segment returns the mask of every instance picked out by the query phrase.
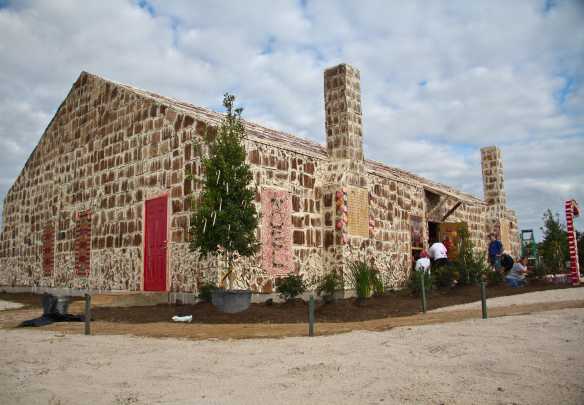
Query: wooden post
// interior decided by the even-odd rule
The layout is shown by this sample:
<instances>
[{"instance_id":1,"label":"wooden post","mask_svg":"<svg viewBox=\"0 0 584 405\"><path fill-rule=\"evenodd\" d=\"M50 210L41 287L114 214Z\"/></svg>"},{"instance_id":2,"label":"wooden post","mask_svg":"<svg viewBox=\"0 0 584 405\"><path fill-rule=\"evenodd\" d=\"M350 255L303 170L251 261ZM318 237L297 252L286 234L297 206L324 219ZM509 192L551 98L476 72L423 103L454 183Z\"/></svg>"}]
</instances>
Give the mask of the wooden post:
<instances>
[{"instance_id":1,"label":"wooden post","mask_svg":"<svg viewBox=\"0 0 584 405\"><path fill-rule=\"evenodd\" d=\"M421 282L421 291L422 305L422 309L423 313L426 313L427 307L426 297L425 284L425 271L421 271L420 284Z\"/></svg>"},{"instance_id":2,"label":"wooden post","mask_svg":"<svg viewBox=\"0 0 584 405\"><path fill-rule=\"evenodd\" d=\"M309 301L309 306L308 304L309 310L309 336L314 336L314 332L315 314L315 303L314 296L310 294Z\"/></svg>"},{"instance_id":3,"label":"wooden post","mask_svg":"<svg viewBox=\"0 0 584 405\"><path fill-rule=\"evenodd\" d=\"M85 328L85 335L90 335L91 333L90 327L91 319L91 295L89 294L85 294L85 314L84 318Z\"/></svg>"},{"instance_id":4,"label":"wooden post","mask_svg":"<svg viewBox=\"0 0 584 405\"><path fill-rule=\"evenodd\" d=\"M484 280L481 280L480 287L481 293L482 313L482 319L487 319L488 317L487 312L486 293L486 285Z\"/></svg>"}]
</instances>

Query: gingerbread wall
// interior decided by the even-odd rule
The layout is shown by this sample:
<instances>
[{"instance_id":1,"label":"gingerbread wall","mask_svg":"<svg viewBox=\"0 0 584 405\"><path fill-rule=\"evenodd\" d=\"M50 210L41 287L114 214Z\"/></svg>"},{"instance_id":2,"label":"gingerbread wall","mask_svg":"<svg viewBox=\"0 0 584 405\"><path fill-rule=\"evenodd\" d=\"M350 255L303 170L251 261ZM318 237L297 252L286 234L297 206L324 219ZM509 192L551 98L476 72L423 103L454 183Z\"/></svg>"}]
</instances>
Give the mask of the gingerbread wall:
<instances>
[{"instance_id":1,"label":"gingerbread wall","mask_svg":"<svg viewBox=\"0 0 584 405\"><path fill-rule=\"evenodd\" d=\"M168 195L169 208L167 291L195 292L203 281L217 282L225 266L221 256L204 259L189 249L189 219L197 204L204 180L202 160L207 155L222 115L82 72L54 117L6 197L3 210L3 228L0 234L0 285L70 288L100 290L142 290L144 206L147 199L162 195ZM257 232L263 247L256 257L236 262L236 287L250 287L257 292L272 292L277 277L298 272L312 285L325 273L336 270L343 274L351 260L363 259L374 263L381 270L387 287L402 287L407 282L411 266L411 248L410 221L412 216L423 217L423 232L426 239L429 216L441 217L461 201L447 221L467 223L477 249L485 249L487 231L493 226L490 213L493 208L481 200L406 172L362 159L359 72L347 65L341 65L325 72L325 99L327 110L327 147L247 122L245 146L254 181L257 209L263 216ZM497 208L509 222L510 232L517 232L514 213ZM441 196L439 207L426 199L428 189Z\"/></svg>"}]
</instances>

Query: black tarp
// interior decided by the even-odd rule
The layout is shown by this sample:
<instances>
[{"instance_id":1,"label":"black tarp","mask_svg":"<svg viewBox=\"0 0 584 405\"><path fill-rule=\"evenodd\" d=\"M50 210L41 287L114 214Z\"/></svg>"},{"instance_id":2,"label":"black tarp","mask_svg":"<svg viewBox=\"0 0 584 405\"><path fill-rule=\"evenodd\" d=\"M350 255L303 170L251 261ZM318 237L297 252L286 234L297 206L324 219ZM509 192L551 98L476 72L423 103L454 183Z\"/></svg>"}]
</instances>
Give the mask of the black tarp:
<instances>
[{"instance_id":1,"label":"black tarp","mask_svg":"<svg viewBox=\"0 0 584 405\"><path fill-rule=\"evenodd\" d=\"M69 297L57 297L53 295L44 293L41 299L43 310L43 314L41 317L24 321L18 326L25 327L36 327L43 326L57 322L83 322L85 317L73 315L67 313L69 301Z\"/></svg>"}]
</instances>

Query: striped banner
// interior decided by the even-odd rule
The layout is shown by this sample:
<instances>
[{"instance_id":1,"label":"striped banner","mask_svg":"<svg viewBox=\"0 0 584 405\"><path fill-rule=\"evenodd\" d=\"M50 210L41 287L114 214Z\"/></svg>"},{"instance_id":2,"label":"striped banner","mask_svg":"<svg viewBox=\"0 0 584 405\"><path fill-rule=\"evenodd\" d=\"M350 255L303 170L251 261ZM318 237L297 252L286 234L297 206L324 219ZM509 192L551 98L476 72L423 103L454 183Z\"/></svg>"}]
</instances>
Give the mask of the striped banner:
<instances>
[{"instance_id":1,"label":"striped banner","mask_svg":"<svg viewBox=\"0 0 584 405\"><path fill-rule=\"evenodd\" d=\"M579 216L579 206L575 200L567 200L565 203L565 209L567 229L568 244L570 259L570 268L571 280L573 285L579 284L580 280L579 269L579 265L576 236L574 228L573 219Z\"/></svg>"}]
</instances>

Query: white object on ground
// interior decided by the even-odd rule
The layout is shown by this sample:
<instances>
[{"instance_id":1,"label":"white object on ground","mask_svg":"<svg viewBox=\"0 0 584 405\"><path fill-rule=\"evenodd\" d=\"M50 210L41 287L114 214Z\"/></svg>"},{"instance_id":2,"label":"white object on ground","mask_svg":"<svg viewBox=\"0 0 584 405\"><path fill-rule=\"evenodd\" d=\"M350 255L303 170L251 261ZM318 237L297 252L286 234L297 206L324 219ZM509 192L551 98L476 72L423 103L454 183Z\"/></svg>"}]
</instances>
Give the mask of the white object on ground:
<instances>
[{"instance_id":1,"label":"white object on ground","mask_svg":"<svg viewBox=\"0 0 584 405\"><path fill-rule=\"evenodd\" d=\"M172 319L173 321L178 322L192 322L192 315L187 315L185 316L173 316Z\"/></svg>"}]
</instances>

